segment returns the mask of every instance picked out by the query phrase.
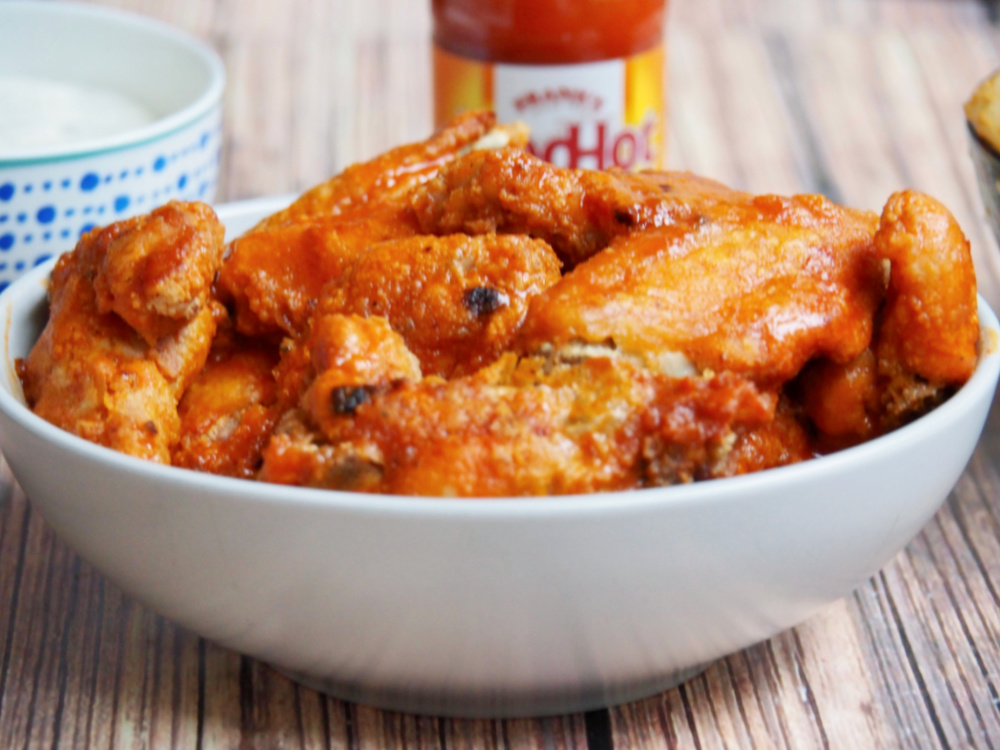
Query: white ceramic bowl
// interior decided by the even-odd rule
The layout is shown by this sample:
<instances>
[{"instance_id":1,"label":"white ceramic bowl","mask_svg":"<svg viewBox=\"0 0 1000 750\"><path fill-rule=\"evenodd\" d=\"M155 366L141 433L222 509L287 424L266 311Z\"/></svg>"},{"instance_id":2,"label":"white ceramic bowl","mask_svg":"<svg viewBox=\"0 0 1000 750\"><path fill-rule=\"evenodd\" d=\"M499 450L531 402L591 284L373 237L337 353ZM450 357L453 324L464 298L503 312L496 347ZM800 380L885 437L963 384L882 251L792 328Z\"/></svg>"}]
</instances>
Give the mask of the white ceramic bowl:
<instances>
[{"instance_id":1,"label":"white ceramic bowl","mask_svg":"<svg viewBox=\"0 0 1000 750\"><path fill-rule=\"evenodd\" d=\"M0 294L0 330L6 331L0 380L0 448L35 507L79 554L137 600L209 639L270 662L298 679L346 698L397 709L451 715L517 715L578 711L650 695L698 671L705 664L789 628L861 584L906 544L937 510L963 471L980 435L1000 371L997 318L981 300L984 350L973 378L942 407L888 436L825 458L757 474L676 487L586 496L496 500L438 499L362 495L284 487L198 474L142 461L87 443L37 418L24 407L12 360L27 353L44 323L47 264ZM220 209L230 228L245 228L278 206L258 203Z\"/></svg>"},{"instance_id":2,"label":"white ceramic bowl","mask_svg":"<svg viewBox=\"0 0 1000 750\"><path fill-rule=\"evenodd\" d=\"M111 90L145 106L156 117L152 123L121 134L46 148L12 148L0 142L0 290L31 267L74 246L80 234L87 229L146 211L173 198L212 200L216 187L220 149L222 98L225 76L220 58L206 45L163 24L142 17L84 4L11 0L0 1L0 75L48 79Z\"/></svg>"}]
</instances>

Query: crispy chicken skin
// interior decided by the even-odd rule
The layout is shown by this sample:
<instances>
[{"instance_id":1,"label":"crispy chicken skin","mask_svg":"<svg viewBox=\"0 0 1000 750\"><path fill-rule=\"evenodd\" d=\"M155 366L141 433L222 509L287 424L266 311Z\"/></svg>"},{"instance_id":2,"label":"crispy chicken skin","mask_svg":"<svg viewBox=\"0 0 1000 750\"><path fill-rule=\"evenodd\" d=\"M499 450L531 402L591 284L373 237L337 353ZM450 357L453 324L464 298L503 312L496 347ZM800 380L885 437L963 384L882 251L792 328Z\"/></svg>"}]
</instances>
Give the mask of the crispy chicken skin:
<instances>
[{"instance_id":1,"label":"crispy chicken skin","mask_svg":"<svg viewBox=\"0 0 1000 750\"><path fill-rule=\"evenodd\" d=\"M254 232L303 222L325 216L339 215L358 210L363 212L373 203L392 202L403 197L414 187L432 177L442 166L485 136L496 124L494 113L478 111L463 113L425 141L404 145L386 152L369 161L351 166L328 181L309 190L287 208L265 219L254 228Z\"/></svg>"},{"instance_id":2,"label":"crispy chicken skin","mask_svg":"<svg viewBox=\"0 0 1000 750\"><path fill-rule=\"evenodd\" d=\"M39 416L79 436L126 453L169 464L170 447L179 437L178 400L205 362L223 308L208 297L213 270L206 272L222 254L222 230L210 208L200 204L171 203L149 214L92 231L83 237L74 252L61 257L53 272L49 291L50 319L35 347L19 368L27 402Z\"/></svg>"},{"instance_id":3,"label":"crispy chicken skin","mask_svg":"<svg viewBox=\"0 0 1000 750\"><path fill-rule=\"evenodd\" d=\"M324 287L329 281L339 278L358 256L373 244L414 234L418 228L407 210L390 205L371 207L364 216L349 218L336 216L249 233L233 241L221 269L217 286L220 297L232 308L237 331L247 336L280 338L285 335L295 336L303 333Z\"/></svg>"},{"instance_id":4,"label":"crispy chicken skin","mask_svg":"<svg viewBox=\"0 0 1000 750\"><path fill-rule=\"evenodd\" d=\"M223 475L249 479L255 476L259 467L262 449L268 440L281 413L274 370L279 361L278 348L260 340L248 340L236 334L226 325L221 325L204 367L183 395L177 408L180 421L179 438L172 451L171 463L176 466Z\"/></svg>"},{"instance_id":5,"label":"crispy chicken skin","mask_svg":"<svg viewBox=\"0 0 1000 750\"><path fill-rule=\"evenodd\" d=\"M344 172L304 194L288 208L269 217L231 244L218 283L219 294L234 311L237 330L249 336L301 335L323 286L341 274L345 267L372 244L421 233L407 196L415 187L434 176L441 167L473 148L490 149L503 144L524 145L527 134L517 127L497 127L492 113L464 113L426 141L401 146L369 161L349 167Z\"/></svg>"},{"instance_id":6,"label":"crispy chicken skin","mask_svg":"<svg viewBox=\"0 0 1000 750\"><path fill-rule=\"evenodd\" d=\"M419 236L375 244L356 259L346 272L327 286L319 303L318 314L335 313L385 317L418 359L424 373L449 377L469 374L494 361L509 348L519 329L531 298L560 279L558 259L546 243L521 236L483 236L451 235L443 237Z\"/></svg>"},{"instance_id":7,"label":"crispy chicken skin","mask_svg":"<svg viewBox=\"0 0 1000 750\"><path fill-rule=\"evenodd\" d=\"M767 423L772 414L775 401L738 376L726 374L710 378L673 378L656 373L610 351L569 361L547 358L518 359L511 354L474 375L445 381L434 377L419 381L404 379L387 389L375 389L350 410L339 409L336 400L312 399L304 409L289 414L267 448L261 477L268 481L369 492L478 497L579 493L653 486L729 474L736 469L728 454L735 437L734 429Z\"/></svg>"},{"instance_id":8,"label":"crispy chicken skin","mask_svg":"<svg viewBox=\"0 0 1000 750\"><path fill-rule=\"evenodd\" d=\"M460 232L473 234L500 233L525 234L548 241L569 269L600 251L616 237L649 228L677 224L691 225L700 222L702 207L722 200L736 202L749 197L710 180L685 173L653 172L642 174L559 169L525 152L510 148L470 152L445 166L440 173L414 192L412 203L422 230L438 234Z\"/></svg>"},{"instance_id":9,"label":"crispy chicken skin","mask_svg":"<svg viewBox=\"0 0 1000 750\"><path fill-rule=\"evenodd\" d=\"M488 497L624 490L735 475L803 461L886 433L934 408L970 377L977 363L979 331L975 276L968 242L948 210L926 195L907 190L890 197L881 215L840 207L820 196L752 196L690 173L565 170L526 154L524 128L495 126L492 114L471 112L428 139L351 167L223 248L222 230L208 206L177 203L88 234L55 266L50 287L50 321L19 372L28 403L40 416L87 439L137 456L206 472L292 485L378 493Z\"/></svg>"},{"instance_id":10,"label":"crispy chicken skin","mask_svg":"<svg viewBox=\"0 0 1000 750\"><path fill-rule=\"evenodd\" d=\"M897 371L911 374L932 383L954 385L964 383L975 370L979 332L975 275L969 242L948 210L936 200L920 193L906 191L892 196L884 209L875 242L880 256L889 260L891 265L890 279L876 348L880 371L891 377Z\"/></svg>"},{"instance_id":11,"label":"crispy chicken skin","mask_svg":"<svg viewBox=\"0 0 1000 750\"><path fill-rule=\"evenodd\" d=\"M806 414L818 428L827 446L834 448L874 437L899 426L933 407L971 376L976 364L979 333L975 275L969 243L948 210L932 197L906 190L891 196L883 211L874 242L877 255L889 263L890 270L884 302L872 346L845 364L819 359L805 369L798 384Z\"/></svg>"},{"instance_id":12,"label":"crispy chicken skin","mask_svg":"<svg viewBox=\"0 0 1000 750\"><path fill-rule=\"evenodd\" d=\"M204 204L171 202L147 215L119 222L91 235L77 249L80 269L93 274L98 312L115 312L152 346L165 337L175 334L207 304L211 284L221 257L224 231L211 208Z\"/></svg>"},{"instance_id":13,"label":"crispy chicken skin","mask_svg":"<svg viewBox=\"0 0 1000 750\"><path fill-rule=\"evenodd\" d=\"M812 358L823 355L836 361L849 361L870 343L874 316L883 294L883 271L872 241L878 218L867 213L841 209L820 196L763 197L731 204L720 202L705 211L698 225L677 224L623 236L605 250L581 264L531 302L517 349L528 354L546 345L560 346L575 341L594 343L610 341L629 353L676 351L687 357L698 370L733 371L767 386L789 380Z\"/></svg>"}]
</instances>

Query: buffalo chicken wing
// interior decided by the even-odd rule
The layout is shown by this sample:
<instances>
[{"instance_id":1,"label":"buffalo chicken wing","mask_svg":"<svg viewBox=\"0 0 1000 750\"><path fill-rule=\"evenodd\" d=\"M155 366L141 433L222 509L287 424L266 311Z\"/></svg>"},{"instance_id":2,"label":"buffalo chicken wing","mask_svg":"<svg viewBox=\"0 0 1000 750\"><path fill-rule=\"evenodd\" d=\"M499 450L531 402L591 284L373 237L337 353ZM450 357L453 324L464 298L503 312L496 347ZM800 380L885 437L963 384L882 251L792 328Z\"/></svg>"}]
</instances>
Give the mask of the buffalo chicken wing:
<instances>
[{"instance_id":1,"label":"buffalo chicken wing","mask_svg":"<svg viewBox=\"0 0 1000 750\"><path fill-rule=\"evenodd\" d=\"M524 151L524 128L497 125L489 113L469 113L428 139L351 167L233 241L223 253L222 230L208 206L177 203L88 234L52 272L49 325L19 370L28 403L38 414L77 435L130 454L190 469L277 483L362 492L489 497L624 490L730 476L794 463L878 436L936 407L968 379L976 365L979 334L975 277L967 240L946 208L911 190L891 196L880 216L839 206L820 196L754 196L688 173L566 170L545 163Z\"/></svg>"},{"instance_id":2,"label":"buffalo chicken wing","mask_svg":"<svg viewBox=\"0 0 1000 750\"><path fill-rule=\"evenodd\" d=\"M171 203L148 214L87 233L74 252L61 257L53 272L49 290L50 319L35 347L19 368L27 402L41 417L82 437L123 452L164 463L170 463L170 449L179 437L178 401L206 361L223 307L210 298L210 284L223 254L223 230L211 209L202 204Z\"/></svg>"}]
</instances>

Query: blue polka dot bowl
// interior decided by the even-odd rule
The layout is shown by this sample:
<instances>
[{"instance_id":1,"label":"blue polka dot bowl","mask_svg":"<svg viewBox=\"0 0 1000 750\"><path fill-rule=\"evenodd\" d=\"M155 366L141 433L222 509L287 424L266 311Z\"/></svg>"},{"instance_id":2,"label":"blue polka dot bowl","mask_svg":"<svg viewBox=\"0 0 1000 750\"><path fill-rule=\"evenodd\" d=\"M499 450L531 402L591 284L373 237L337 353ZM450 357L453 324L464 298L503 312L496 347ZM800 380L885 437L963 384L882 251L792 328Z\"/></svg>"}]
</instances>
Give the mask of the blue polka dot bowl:
<instances>
[{"instance_id":1,"label":"blue polka dot bowl","mask_svg":"<svg viewBox=\"0 0 1000 750\"><path fill-rule=\"evenodd\" d=\"M49 81L113 93L141 106L150 116L148 121L120 132L72 141L25 146L4 135L4 118L17 118L17 99L0 99L0 290L33 266L72 248L82 234L93 228L146 211L172 199L213 201L215 193L221 148L221 121L225 74L219 55L204 44L168 26L140 16L83 4L26 0L0 1L0 81Z\"/></svg>"}]
</instances>

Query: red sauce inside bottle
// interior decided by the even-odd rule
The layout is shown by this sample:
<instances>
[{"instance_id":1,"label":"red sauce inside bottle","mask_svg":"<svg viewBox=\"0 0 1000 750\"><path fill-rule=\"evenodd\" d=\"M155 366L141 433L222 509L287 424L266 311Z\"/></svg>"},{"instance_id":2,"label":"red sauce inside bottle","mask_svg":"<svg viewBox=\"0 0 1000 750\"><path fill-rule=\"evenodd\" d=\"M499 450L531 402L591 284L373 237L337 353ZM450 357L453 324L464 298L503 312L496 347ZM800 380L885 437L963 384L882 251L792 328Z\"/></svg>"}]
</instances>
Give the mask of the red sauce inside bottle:
<instances>
[{"instance_id":1,"label":"red sauce inside bottle","mask_svg":"<svg viewBox=\"0 0 1000 750\"><path fill-rule=\"evenodd\" d=\"M662 0L432 0L434 19L434 39L441 47L454 54L485 61L543 64L584 62L627 57L649 50L662 43L666 3Z\"/></svg>"}]
</instances>

